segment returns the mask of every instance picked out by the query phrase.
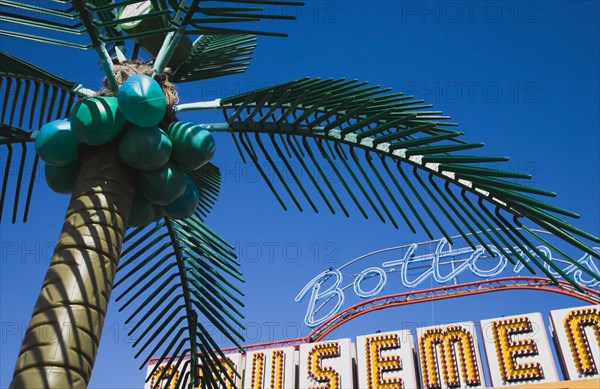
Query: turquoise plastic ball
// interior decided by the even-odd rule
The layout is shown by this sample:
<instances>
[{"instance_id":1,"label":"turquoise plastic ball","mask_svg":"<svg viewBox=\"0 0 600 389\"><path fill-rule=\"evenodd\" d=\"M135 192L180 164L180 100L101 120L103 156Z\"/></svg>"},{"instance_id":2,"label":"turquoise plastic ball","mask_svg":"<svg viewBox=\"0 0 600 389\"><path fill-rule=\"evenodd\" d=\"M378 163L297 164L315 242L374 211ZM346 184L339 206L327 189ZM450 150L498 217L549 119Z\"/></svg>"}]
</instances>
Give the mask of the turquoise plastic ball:
<instances>
[{"instance_id":1,"label":"turquoise plastic ball","mask_svg":"<svg viewBox=\"0 0 600 389\"><path fill-rule=\"evenodd\" d=\"M143 227L162 217L162 211L160 207L150 202L140 191L136 191L132 202L132 206L128 222L128 227Z\"/></svg>"},{"instance_id":2,"label":"turquoise plastic ball","mask_svg":"<svg viewBox=\"0 0 600 389\"><path fill-rule=\"evenodd\" d=\"M154 79L146 75L140 74L136 74L128 78L121 86L117 95L119 106L127 120L141 127L149 127L156 126L163 118L166 112L166 99L161 87Z\"/></svg>"},{"instance_id":3,"label":"turquoise plastic ball","mask_svg":"<svg viewBox=\"0 0 600 389\"><path fill-rule=\"evenodd\" d=\"M157 127L141 127L135 126L127 130L120 141L119 148L119 155L124 163L133 168L141 170L155 170L165 165L171 156L171 151L172 147L171 142L167 135Z\"/></svg>"},{"instance_id":4,"label":"turquoise plastic ball","mask_svg":"<svg viewBox=\"0 0 600 389\"><path fill-rule=\"evenodd\" d=\"M69 119L60 119L48 123L42 126L35 139L35 148L41 159L48 164L54 166L65 166L78 160L77 152L78 142L71 129L71 125Z\"/></svg>"},{"instance_id":5,"label":"turquoise plastic ball","mask_svg":"<svg viewBox=\"0 0 600 389\"><path fill-rule=\"evenodd\" d=\"M185 170L195 170L203 166L211 160L215 151L215 141L213 135L207 130L198 125L182 122L173 122L168 128L167 133L170 138L173 145L173 159Z\"/></svg>"},{"instance_id":6,"label":"turquoise plastic ball","mask_svg":"<svg viewBox=\"0 0 600 389\"><path fill-rule=\"evenodd\" d=\"M185 174L174 162L170 161L162 167L156 170L140 172L140 182L143 193L149 200L155 204L163 206L172 202L184 193L187 187L185 178Z\"/></svg>"},{"instance_id":7,"label":"turquoise plastic ball","mask_svg":"<svg viewBox=\"0 0 600 389\"><path fill-rule=\"evenodd\" d=\"M186 176L186 182L187 186L185 192L173 202L167 205L162 208L166 216L175 219L183 219L192 216L198 205L199 199L199 191L195 184Z\"/></svg>"},{"instance_id":8,"label":"turquoise plastic ball","mask_svg":"<svg viewBox=\"0 0 600 389\"><path fill-rule=\"evenodd\" d=\"M71 126L73 132L76 138L82 143L94 146L104 144L116 137L124 127L126 120L119 109L117 98L110 96L100 96L83 99L77 102L73 107L70 114Z\"/></svg>"},{"instance_id":9,"label":"turquoise plastic ball","mask_svg":"<svg viewBox=\"0 0 600 389\"><path fill-rule=\"evenodd\" d=\"M53 166L46 163L44 169L45 177L48 187L54 192L62 194L70 194L74 189L80 170L80 162L78 161L64 166Z\"/></svg>"}]
</instances>

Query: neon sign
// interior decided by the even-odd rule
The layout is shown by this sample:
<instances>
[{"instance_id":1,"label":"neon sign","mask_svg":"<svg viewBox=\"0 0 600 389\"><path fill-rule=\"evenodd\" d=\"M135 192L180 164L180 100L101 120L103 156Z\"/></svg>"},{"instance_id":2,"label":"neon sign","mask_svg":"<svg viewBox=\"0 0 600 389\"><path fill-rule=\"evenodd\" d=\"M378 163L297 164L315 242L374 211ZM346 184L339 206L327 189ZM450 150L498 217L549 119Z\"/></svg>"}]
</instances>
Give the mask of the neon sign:
<instances>
[{"instance_id":1,"label":"neon sign","mask_svg":"<svg viewBox=\"0 0 600 389\"><path fill-rule=\"evenodd\" d=\"M509 251L519 254L520 258L508 258L492 245L488 246L493 256L480 245L474 249L469 246L459 247L460 238L456 238L454 246L445 237L436 241L410 244L376 251L352 260L337 269L331 268L319 274L307 283L294 299L297 303L308 297L308 305L304 321L307 326L316 327L342 310L350 288L357 297L365 299L380 295L388 284L409 289L417 288L426 281L432 280L440 284L446 284L450 282L458 282L459 277L493 278L509 272L519 274L525 267L523 263L528 260L521 249L515 248ZM592 288L599 285L599 281L585 276L583 271L575 265L554 256L553 251L544 245L536 248L562 268L564 273L571 276L579 285ZM353 281L344 283L343 269L346 274L348 267L366 259L378 259L382 254L395 255L395 259L380 261L380 266L370 266L354 274ZM598 261L588 254L584 254L577 262L597 274L599 273ZM546 270L560 279L560 274L545 264ZM399 273L399 275L388 275L392 273Z\"/></svg>"}]
</instances>

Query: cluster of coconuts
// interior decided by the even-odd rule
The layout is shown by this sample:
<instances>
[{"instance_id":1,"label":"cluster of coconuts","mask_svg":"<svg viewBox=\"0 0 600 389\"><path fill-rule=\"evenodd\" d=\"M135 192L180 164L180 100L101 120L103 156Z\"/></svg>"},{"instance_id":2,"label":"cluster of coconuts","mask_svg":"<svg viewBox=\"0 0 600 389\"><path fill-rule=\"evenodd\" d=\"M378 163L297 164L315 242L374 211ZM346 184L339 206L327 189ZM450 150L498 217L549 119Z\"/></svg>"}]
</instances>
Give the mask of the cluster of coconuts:
<instances>
[{"instance_id":1,"label":"cluster of coconuts","mask_svg":"<svg viewBox=\"0 0 600 389\"><path fill-rule=\"evenodd\" d=\"M68 119L55 120L42 126L35 139L36 151L45 163L45 175L48 186L55 192L66 194L72 193L80 168L77 150L79 145L100 146L114 139L122 133L119 143L119 155L122 161L137 172L137 185L129 221L129 226L143 226L165 215L176 220L191 216L197 207L200 196L199 189L185 172L197 170L208 162L214 154L215 144L212 134L202 126L183 122L173 122L165 130L158 127L166 112L166 99L161 87L153 78L142 74L137 74L128 78L120 88L117 96L99 96L82 99L73 106Z\"/></svg>"}]
</instances>

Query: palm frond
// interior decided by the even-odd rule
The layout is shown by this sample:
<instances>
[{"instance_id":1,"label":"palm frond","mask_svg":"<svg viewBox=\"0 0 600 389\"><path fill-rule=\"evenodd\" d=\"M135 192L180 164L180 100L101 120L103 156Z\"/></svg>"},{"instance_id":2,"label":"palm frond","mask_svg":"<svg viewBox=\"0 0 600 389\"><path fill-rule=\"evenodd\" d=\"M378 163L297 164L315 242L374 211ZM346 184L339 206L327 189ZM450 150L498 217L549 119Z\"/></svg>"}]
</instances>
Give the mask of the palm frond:
<instances>
[{"instance_id":1,"label":"palm frond","mask_svg":"<svg viewBox=\"0 0 600 389\"><path fill-rule=\"evenodd\" d=\"M198 206L196 211L199 217L205 218L208 214L216 202L220 190L221 178L221 174L218 167L211 163L209 163L194 171L187 171L187 174L194 183L201 193Z\"/></svg>"},{"instance_id":2,"label":"palm frond","mask_svg":"<svg viewBox=\"0 0 600 389\"><path fill-rule=\"evenodd\" d=\"M203 387L217 387L234 378L227 375L226 358L220 350L206 324L210 324L240 348L243 340L239 331L241 327L239 307L244 306L237 296L243 296L234 283L243 282L233 248L201 221L197 214L184 220L170 220L166 218L157 224L129 231L125 240L122 261L117 273L118 281L115 285L120 291L117 301L121 302L121 309L131 312L126 322L134 325L128 335L137 334L133 347L138 349L136 357L143 356L142 369L151 360L156 363L153 371L148 378L157 372L159 381L170 378L160 376L172 367L176 370L189 367L188 373L179 377L172 387L182 388L184 381L196 388L202 375ZM160 352L160 358L152 358Z\"/></svg>"},{"instance_id":3,"label":"palm frond","mask_svg":"<svg viewBox=\"0 0 600 389\"><path fill-rule=\"evenodd\" d=\"M43 3L9 0L0 0L0 4L3 8L0 12L0 20L3 28L0 32L0 36L4 36L81 49L86 49L91 47L85 36L86 31L79 18L79 14L67 0Z\"/></svg>"},{"instance_id":4,"label":"palm frond","mask_svg":"<svg viewBox=\"0 0 600 389\"><path fill-rule=\"evenodd\" d=\"M175 71L173 82L185 82L208 79L217 77L239 73L246 71L253 52L256 46L255 42L257 38L253 35L204 35L194 43L192 52L183 65Z\"/></svg>"},{"instance_id":5,"label":"palm frond","mask_svg":"<svg viewBox=\"0 0 600 389\"><path fill-rule=\"evenodd\" d=\"M231 23L252 22L268 19L292 20L297 18L280 12L271 14L264 10L282 10L286 7L297 7L304 3L293 1L265 0L258 1L238 0L203 1L195 0L183 1L168 0L59 0L33 4L29 2L13 0L0 0L2 7L0 19L3 23L0 36L12 37L85 50L93 48L99 53L106 75L110 78L111 61L108 53L118 47L123 50L127 41L155 38L161 43L172 43L175 47L184 35L258 35L287 36L283 33L252 30L244 28L233 29L228 27ZM190 54L188 70L182 76L198 67L197 51ZM142 10L123 14L122 9L129 6ZM141 26L138 28L125 28L124 26ZM229 58L239 57L230 52Z\"/></svg>"},{"instance_id":6,"label":"palm frond","mask_svg":"<svg viewBox=\"0 0 600 389\"><path fill-rule=\"evenodd\" d=\"M61 87L64 89L73 89L79 85L75 82L57 76L34 65L0 50L0 73L25 76L30 78L45 81Z\"/></svg>"},{"instance_id":7,"label":"palm frond","mask_svg":"<svg viewBox=\"0 0 600 389\"><path fill-rule=\"evenodd\" d=\"M234 29L222 27L221 24L226 24L238 22L255 22L264 19L294 20L296 16L276 14L267 14L262 6L277 7L293 7L305 5L301 2L295 1L265 0L260 1L246 0L221 0L217 1L203 1L201 5L199 1L193 1L191 6L186 7L187 12L191 12L189 16L190 33L206 35L225 34L252 34L257 35L288 36L282 33L261 31L242 29ZM220 4L225 2L227 6Z\"/></svg>"},{"instance_id":8,"label":"palm frond","mask_svg":"<svg viewBox=\"0 0 600 389\"><path fill-rule=\"evenodd\" d=\"M307 206L317 212L319 203L333 213L340 211L348 217L353 209L366 218L374 214L376 218L397 228L403 222L414 232L421 229L432 239L439 232L451 242L453 233L460 234L473 248L479 243L493 256L493 252L478 231L507 258L521 258L517 251L523 251L527 257L523 264L534 273L531 262L556 283L555 271L566 279L571 279L539 250L534 242L549 243L521 223L525 218L596 258L600 255L589 242L598 243L600 239L562 220L563 216L578 218L577 214L550 204L541 199L556 194L525 185L518 181L529 179L528 175L495 169L484 164L503 162L509 158L468 154L464 152L484 145L464 141L449 118L422 101L356 80L306 78L224 99L220 102L236 145L243 160L254 164L283 208L287 209L289 200L301 211ZM596 279L600 278L565 254L572 262Z\"/></svg>"},{"instance_id":9,"label":"palm frond","mask_svg":"<svg viewBox=\"0 0 600 389\"><path fill-rule=\"evenodd\" d=\"M16 222L20 204L24 203L23 210L23 222L27 221L39 160L31 142L33 142L35 133L44 123L67 116L77 96L71 89L73 84L53 83L55 77L49 76L44 80L21 75L4 74L5 65L0 65L0 95L2 99L0 115L0 149L2 149L2 164L3 168L0 195L0 221L2 220L7 194L13 199L12 218L12 223Z\"/></svg>"}]
</instances>

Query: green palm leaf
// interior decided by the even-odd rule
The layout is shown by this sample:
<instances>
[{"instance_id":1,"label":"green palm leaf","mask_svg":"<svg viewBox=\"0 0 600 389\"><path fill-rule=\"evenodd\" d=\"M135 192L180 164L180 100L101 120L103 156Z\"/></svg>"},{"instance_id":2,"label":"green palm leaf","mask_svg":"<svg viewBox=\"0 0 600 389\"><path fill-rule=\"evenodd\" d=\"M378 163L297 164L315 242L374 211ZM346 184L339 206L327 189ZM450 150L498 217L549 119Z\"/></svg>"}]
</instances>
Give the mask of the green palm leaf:
<instances>
[{"instance_id":1,"label":"green palm leaf","mask_svg":"<svg viewBox=\"0 0 600 389\"><path fill-rule=\"evenodd\" d=\"M142 368L159 353L150 376L159 371L157 380L174 378L162 377L171 366L177 369L184 367L187 373L177 379L175 387L185 387L184 382L196 387L201 375L204 387L217 387L234 378L228 376L223 361L227 361L205 324L209 323L239 347L243 339L238 329L243 326L239 320L243 317L237 308L243 305L237 297L243 295L235 286L235 281L242 281L233 248L203 223L198 214L184 220L172 221L167 218L155 225L129 231L125 242L121 265L118 270L119 280L114 286L123 289L116 300L122 302L121 310L127 309L131 313L126 322L134 324L130 334L139 333L133 347L138 348L136 358L143 354ZM166 367L162 371L157 369L165 363ZM213 375L217 370L225 373Z\"/></svg>"},{"instance_id":2,"label":"green palm leaf","mask_svg":"<svg viewBox=\"0 0 600 389\"><path fill-rule=\"evenodd\" d=\"M71 6L70 1L55 1L52 5L42 6L37 3L6 0L0 0L0 4L3 8L0 14L0 19L3 23L3 28L0 32L0 36L5 36L64 46L73 48L86 49L90 47L89 42L77 37L84 37L86 32L80 21L78 12ZM65 35L71 38L66 41Z\"/></svg>"},{"instance_id":3,"label":"green palm leaf","mask_svg":"<svg viewBox=\"0 0 600 389\"><path fill-rule=\"evenodd\" d=\"M220 25L224 23L241 22L255 22L264 19L294 20L295 16L271 14L264 13L264 8L251 5L282 6L300 6L304 3L296 1L283 1L275 0L259 1L222 0L218 1L204 1L201 5L199 1L193 1L189 7L181 7L188 13L187 15L191 33L215 35L216 34L247 34L280 36L284 37L288 35L282 33L258 31L252 30L227 28ZM223 6L218 3L225 3L229 6Z\"/></svg>"},{"instance_id":4,"label":"green palm leaf","mask_svg":"<svg viewBox=\"0 0 600 389\"><path fill-rule=\"evenodd\" d=\"M111 55L117 57L116 46L122 53L126 48L126 42L135 40L136 46L133 51L132 59L137 59L137 47L149 48L141 42L154 39L152 57L158 57L157 72L161 74L185 35L258 35L287 36L282 33L251 30L240 28L236 29L224 26L233 23L259 21L263 19L294 20L295 16L266 13L264 6L279 8L286 6L301 6L302 2L271 0L252 1L242 0L201 1L197 0L183 1L147 0L57 0L53 6L34 5L12 0L0 0L3 7L0 16L4 28L0 30L0 35L87 50L93 48L98 52L105 73L112 88L119 88L113 76ZM185 69L179 75L180 80L202 79L211 74L211 68L201 71L199 67L208 63L219 63L212 76L234 73L247 66L244 62L253 49L240 45L248 42L248 38L234 38L238 40L223 58L198 60L198 55L207 53L206 39L200 42L189 55L188 61L178 61L177 66L186 63ZM213 54L225 54L228 37L211 43ZM225 64L237 64L227 72L223 72ZM235 49L243 51L236 54Z\"/></svg>"},{"instance_id":5,"label":"green palm leaf","mask_svg":"<svg viewBox=\"0 0 600 389\"><path fill-rule=\"evenodd\" d=\"M35 79L42 80L53 84L54 85L60 86L64 89L75 89L78 85L77 83L57 76L21 59L0 50L0 73L7 74L20 75Z\"/></svg>"},{"instance_id":6,"label":"green palm leaf","mask_svg":"<svg viewBox=\"0 0 600 389\"><path fill-rule=\"evenodd\" d=\"M187 174L201 192L201 194L197 210L199 216L205 218L211 210L216 202L220 190L221 180L221 174L219 168L212 163L208 163L195 171L187 171Z\"/></svg>"},{"instance_id":7,"label":"green palm leaf","mask_svg":"<svg viewBox=\"0 0 600 389\"><path fill-rule=\"evenodd\" d=\"M39 162L39 158L31 144L34 139L35 133L45 122L66 117L77 96L72 88L76 83L61 82L57 77L41 73L34 69L23 66L15 59L2 53L2 60L10 59L0 65L0 93L2 100L0 115L0 149L2 149L2 160L3 168L0 195L0 220L1 222L7 195L13 198L11 222L16 223L20 204L23 204L23 222L27 221L37 171ZM15 71L22 71L25 75L17 75L9 74L4 70ZM34 78L30 76L41 76L45 79Z\"/></svg>"},{"instance_id":8,"label":"green palm leaf","mask_svg":"<svg viewBox=\"0 0 600 389\"><path fill-rule=\"evenodd\" d=\"M552 261L536 248L535 241L551 244L521 222L526 219L551 232L568 243L597 258L600 254L591 245L600 239L562 220L563 216L578 218L577 214L552 205L540 199L556 194L525 185L516 181L531 178L526 175L486 167L484 163L508 161L506 157L490 157L464 152L484 145L461 140L461 134L442 112L430 110L431 106L401 93L392 94L386 89L353 80L337 79L322 80L306 78L220 100L228 124L227 130L215 125L213 131L230 131L243 160L254 164L283 208L287 209L290 200L300 212L307 206L318 213L320 203L332 213L340 211L347 216L355 210L366 218L373 216L398 228L402 222L414 232L422 229L432 240L438 232L452 242L451 236L458 232L473 248L478 243L494 254L476 231L483 231L484 236L508 258L521 258L518 251L524 252L529 261L522 260L529 271L535 271L530 261L556 283L552 270L570 280ZM597 280L600 275L592 273L553 245L551 246ZM275 173L273 178L267 174L265 164Z\"/></svg>"},{"instance_id":9,"label":"green palm leaf","mask_svg":"<svg viewBox=\"0 0 600 389\"><path fill-rule=\"evenodd\" d=\"M256 46L254 43L256 39L254 35L204 35L194 43L192 52L183 65L176 70L173 79L174 82L185 82L194 81L212 78L244 72L247 68L253 52Z\"/></svg>"}]
</instances>

